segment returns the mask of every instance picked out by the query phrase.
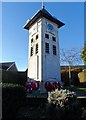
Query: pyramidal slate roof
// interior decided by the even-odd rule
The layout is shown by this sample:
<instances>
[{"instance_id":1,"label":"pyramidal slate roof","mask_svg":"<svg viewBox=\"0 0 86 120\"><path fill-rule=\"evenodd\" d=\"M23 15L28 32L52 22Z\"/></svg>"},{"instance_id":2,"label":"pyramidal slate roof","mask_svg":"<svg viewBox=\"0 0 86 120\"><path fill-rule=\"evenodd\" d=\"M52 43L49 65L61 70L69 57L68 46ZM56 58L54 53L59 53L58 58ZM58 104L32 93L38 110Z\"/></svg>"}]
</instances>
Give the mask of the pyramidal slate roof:
<instances>
[{"instance_id":1,"label":"pyramidal slate roof","mask_svg":"<svg viewBox=\"0 0 86 120\"><path fill-rule=\"evenodd\" d=\"M56 23L58 26L58 28L63 27L61 26L66 25L64 23L60 21L56 18L51 15L47 10L43 8L44 9L39 10L30 20L26 23L24 27L25 29L29 30L30 26L31 26L40 18L44 17L52 22Z\"/></svg>"},{"instance_id":2,"label":"pyramidal slate roof","mask_svg":"<svg viewBox=\"0 0 86 120\"><path fill-rule=\"evenodd\" d=\"M14 62L3 62L5 63L0 63L0 69L6 70L12 65L16 63Z\"/></svg>"}]
</instances>

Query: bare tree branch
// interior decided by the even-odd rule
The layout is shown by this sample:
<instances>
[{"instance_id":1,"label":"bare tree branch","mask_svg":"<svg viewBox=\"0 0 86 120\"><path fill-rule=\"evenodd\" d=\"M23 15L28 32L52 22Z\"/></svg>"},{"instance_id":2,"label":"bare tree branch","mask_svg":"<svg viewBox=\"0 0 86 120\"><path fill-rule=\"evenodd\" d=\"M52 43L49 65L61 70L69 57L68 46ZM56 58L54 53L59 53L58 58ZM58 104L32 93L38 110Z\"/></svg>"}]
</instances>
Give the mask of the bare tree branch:
<instances>
[{"instance_id":1,"label":"bare tree branch","mask_svg":"<svg viewBox=\"0 0 86 120\"><path fill-rule=\"evenodd\" d=\"M71 66L79 64L78 65L81 63L82 63L81 56L80 55L81 51L79 50L75 50L77 49L73 48L69 50L61 49L60 52L60 63L64 65L68 65L69 67L69 82L71 85Z\"/></svg>"}]
</instances>

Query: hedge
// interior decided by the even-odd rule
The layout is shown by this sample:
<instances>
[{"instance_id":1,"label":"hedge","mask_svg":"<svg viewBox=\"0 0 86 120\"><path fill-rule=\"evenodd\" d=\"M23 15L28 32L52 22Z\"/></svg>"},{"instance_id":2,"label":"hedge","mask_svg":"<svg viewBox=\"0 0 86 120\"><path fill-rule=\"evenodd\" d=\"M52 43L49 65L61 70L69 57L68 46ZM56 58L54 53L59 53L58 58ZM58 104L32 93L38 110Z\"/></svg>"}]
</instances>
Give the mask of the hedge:
<instances>
[{"instance_id":1,"label":"hedge","mask_svg":"<svg viewBox=\"0 0 86 120\"><path fill-rule=\"evenodd\" d=\"M15 117L18 110L22 105L24 105L26 91L25 91L24 87L17 84L11 84L3 83L2 86L2 102L3 100L2 105L2 120L11 120L9 119L15 120Z\"/></svg>"}]
</instances>

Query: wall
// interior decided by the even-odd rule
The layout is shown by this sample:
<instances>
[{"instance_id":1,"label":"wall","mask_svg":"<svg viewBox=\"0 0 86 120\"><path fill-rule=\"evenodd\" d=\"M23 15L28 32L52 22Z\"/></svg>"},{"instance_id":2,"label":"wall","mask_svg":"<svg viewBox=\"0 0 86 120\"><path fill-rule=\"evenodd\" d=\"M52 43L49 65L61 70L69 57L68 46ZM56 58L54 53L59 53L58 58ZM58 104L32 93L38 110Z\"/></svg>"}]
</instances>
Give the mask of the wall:
<instances>
[{"instance_id":1,"label":"wall","mask_svg":"<svg viewBox=\"0 0 86 120\"><path fill-rule=\"evenodd\" d=\"M29 47L28 68L28 77L29 77L36 80L40 81L44 81L52 79L59 81L61 80L60 71L60 65L59 54L59 50L58 33L58 26L56 24L52 23L51 22L44 18L41 18L43 19L39 19L35 24L33 24L29 30ZM47 32L47 24L50 22L52 24L53 24L55 31L54 31L54 35L49 32L48 30ZM50 46L49 51L50 49L50 53L48 54L45 53L45 42L48 42ZM57 49L57 55L53 55L52 46L55 45ZM45 33L48 33L50 37L50 38L48 41L45 37ZM38 42L38 52L36 55L35 52L36 45ZM33 46L33 56L30 56L31 46ZM52 36L54 36L55 35L56 38L56 42L52 41ZM31 44L31 40L33 37L34 42L32 43ZM39 36L37 40L36 41L36 36L38 33L38 37Z\"/></svg>"},{"instance_id":2,"label":"wall","mask_svg":"<svg viewBox=\"0 0 86 120\"><path fill-rule=\"evenodd\" d=\"M43 79L44 81L52 79L53 80L61 81L59 80L61 80L60 71L60 66L59 53L59 49L58 34L58 26L55 24L44 18L42 21L42 27L43 25L42 33L44 33L42 37L44 38L42 38L43 42L43 47L42 51L43 57L42 55L43 61L43 67L42 65L43 69ZM50 23L53 25L55 31L54 32L54 36L52 32L51 34L47 29L47 24ZM49 43L49 54L45 53L45 42ZM57 55L53 55L53 53L52 46L55 45L57 49L56 48L57 52ZM45 33L49 34L49 39L46 39L45 37ZM56 37L56 41L55 43L52 39L52 36Z\"/></svg>"},{"instance_id":3,"label":"wall","mask_svg":"<svg viewBox=\"0 0 86 120\"><path fill-rule=\"evenodd\" d=\"M81 69L74 69L76 70L71 70L71 76L72 82L71 80L72 84L77 85L80 83L78 76L78 73L82 72L81 71ZM64 84L65 85L69 85L69 71L67 70L61 70L61 79Z\"/></svg>"},{"instance_id":4,"label":"wall","mask_svg":"<svg viewBox=\"0 0 86 120\"><path fill-rule=\"evenodd\" d=\"M34 23L32 27L31 25L31 28L29 30L29 49L28 54L29 52L28 59L28 77L32 78L36 80L41 81L42 78L41 73L42 72L41 67L41 19L39 19L37 23L36 21L35 25ZM38 52L36 55L35 52L36 45L38 42ZM31 48L32 45L33 47L33 56L30 56ZM38 33L38 38L36 41L36 36ZM31 41L32 37L34 41L33 42L32 44Z\"/></svg>"},{"instance_id":5,"label":"wall","mask_svg":"<svg viewBox=\"0 0 86 120\"><path fill-rule=\"evenodd\" d=\"M15 85L15 83L19 84L24 85L27 80L27 71L23 72L13 72L2 70L4 71L0 70L0 75L1 75L2 72L2 79L1 76L0 77L0 81L2 81L4 83L14 83Z\"/></svg>"}]
</instances>

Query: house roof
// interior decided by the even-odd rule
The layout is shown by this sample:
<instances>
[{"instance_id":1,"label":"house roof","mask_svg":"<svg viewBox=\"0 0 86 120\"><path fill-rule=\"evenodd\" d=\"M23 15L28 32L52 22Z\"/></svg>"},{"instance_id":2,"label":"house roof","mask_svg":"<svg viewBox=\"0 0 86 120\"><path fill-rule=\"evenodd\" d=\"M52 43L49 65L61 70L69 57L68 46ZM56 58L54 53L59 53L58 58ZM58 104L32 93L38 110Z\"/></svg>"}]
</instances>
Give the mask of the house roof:
<instances>
[{"instance_id":1,"label":"house roof","mask_svg":"<svg viewBox=\"0 0 86 120\"><path fill-rule=\"evenodd\" d=\"M12 66L12 65L16 63L14 62L3 62L5 63L0 63L0 69L6 70Z\"/></svg>"},{"instance_id":2,"label":"house roof","mask_svg":"<svg viewBox=\"0 0 86 120\"><path fill-rule=\"evenodd\" d=\"M28 30L29 30L30 26L35 23L38 19L44 17L52 22L56 23L58 26L58 28L63 27L61 26L66 25L64 23L60 21L56 18L51 15L47 10L43 8L44 9L39 10L29 21L25 24L24 28Z\"/></svg>"}]
</instances>

